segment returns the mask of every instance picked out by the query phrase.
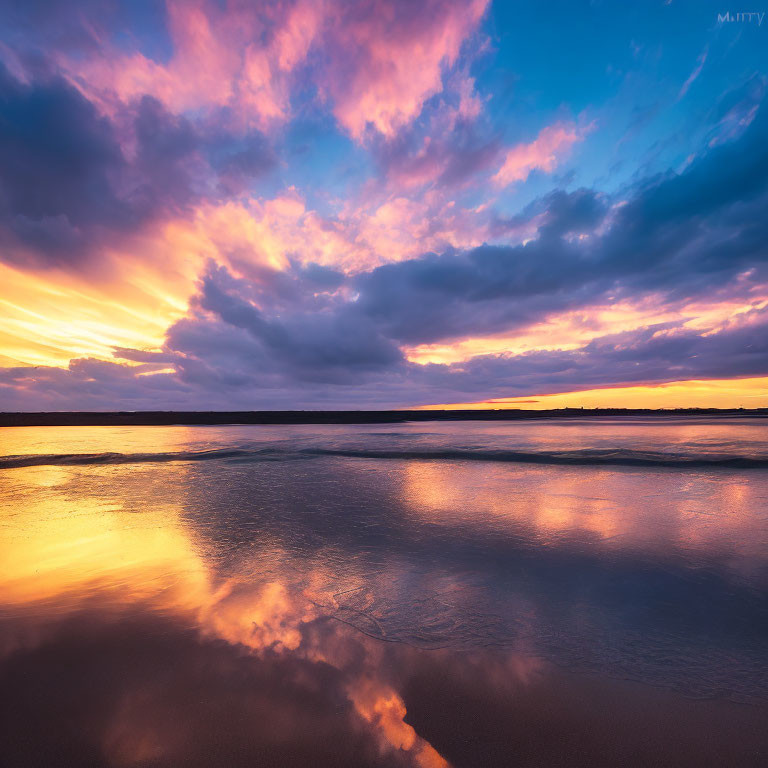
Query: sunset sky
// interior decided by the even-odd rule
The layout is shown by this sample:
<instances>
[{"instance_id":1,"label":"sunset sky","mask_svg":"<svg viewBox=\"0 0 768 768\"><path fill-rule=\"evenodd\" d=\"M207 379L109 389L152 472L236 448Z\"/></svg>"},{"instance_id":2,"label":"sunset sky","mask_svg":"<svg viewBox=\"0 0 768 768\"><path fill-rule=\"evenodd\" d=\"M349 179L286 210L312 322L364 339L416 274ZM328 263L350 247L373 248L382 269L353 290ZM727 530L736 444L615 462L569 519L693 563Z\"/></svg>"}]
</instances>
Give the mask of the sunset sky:
<instances>
[{"instance_id":1,"label":"sunset sky","mask_svg":"<svg viewBox=\"0 0 768 768\"><path fill-rule=\"evenodd\" d=\"M388 408L489 403L490 407L634 406L768 406L768 15L736 18L738 8L697 0L494 2L487 0L169 0L165 3L146 0L1 1L0 6L0 410Z\"/></svg>"}]
</instances>

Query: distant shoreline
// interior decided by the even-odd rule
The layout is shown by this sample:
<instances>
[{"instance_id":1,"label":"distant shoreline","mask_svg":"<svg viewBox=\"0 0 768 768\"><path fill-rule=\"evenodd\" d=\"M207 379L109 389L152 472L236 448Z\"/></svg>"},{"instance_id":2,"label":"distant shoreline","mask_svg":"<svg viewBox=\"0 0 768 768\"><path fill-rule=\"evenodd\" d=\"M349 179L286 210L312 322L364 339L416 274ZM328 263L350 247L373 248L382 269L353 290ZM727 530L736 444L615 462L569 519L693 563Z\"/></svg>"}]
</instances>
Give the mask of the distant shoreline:
<instances>
[{"instance_id":1,"label":"distant shoreline","mask_svg":"<svg viewBox=\"0 0 768 768\"><path fill-rule=\"evenodd\" d=\"M179 426L255 424L260 425L321 424L374 424L441 421L504 421L563 418L586 418L606 416L635 416L652 417L675 416L702 416L752 418L768 418L768 408L744 409L693 408L687 409L633 409L611 408L587 409L566 408L546 410L500 409L496 410L400 410L378 411L150 411L124 412L54 412L0 413L0 427L49 426Z\"/></svg>"}]
</instances>

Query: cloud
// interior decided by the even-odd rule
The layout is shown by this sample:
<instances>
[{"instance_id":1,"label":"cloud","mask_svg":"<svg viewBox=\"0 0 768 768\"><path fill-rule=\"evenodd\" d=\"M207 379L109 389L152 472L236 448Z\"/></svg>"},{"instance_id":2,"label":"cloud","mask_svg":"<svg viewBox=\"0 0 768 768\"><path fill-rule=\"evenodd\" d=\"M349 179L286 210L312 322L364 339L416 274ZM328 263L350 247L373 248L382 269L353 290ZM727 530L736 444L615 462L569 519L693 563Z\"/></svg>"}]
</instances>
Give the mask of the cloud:
<instances>
[{"instance_id":1,"label":"cloud","mask_svg":"<svg viewBox=\"0 0 768 768\"><path fill-rule=\"evenodd\" d=\"M140 367L90 360L74 360L68 368L28 368L0 369L0 392L7 410L105 409L124 408L193 408L202 409L391 407L562 392L593 388L697 379L768 376L768 310L760 310L713 333L667 324L599 337L580 349L479 356L460 363L421 365L386 359L372 360L370 351L358 360L354 337L342 351L335 351L316 340L342 339L349 333L349 326L326 326L310 339L312 350L289 336L298 326L278 330L258 328L260 321L230 299L218 297L216 319L182 319L170 332L167 351L156 357L122 349L119 355L151 361ZM268 335L273 334L290 342L288 348L278 359ZM177 373L152 373L151 367L164 370L171 360Z\"/></svg>"},{"instance_id":2,"label":"cloud","mask_svg":"<svg viewBox=\"0 0 768 768\"><path fill-rule=\"evenodd\" d=\"M275 269L286 269L291 261L303 264L319 264L336 271L354 273L369 270L380 264L415 258L426 250L441 251L451 247L467 248L480 244L489 236L492 221L490 210L459 207L446 193L438 190L422 195L387 194L347 204L337 211L320 211L310 208L296 189L284 190L271 199L241 196L238 200L204 202L198 205L189 220L179 221L174 226L185 239L192 241L197 249L245 274L252 274L255 267L266 264ZM508 226L504 233L508 240L519 239L520 227Z\"/></svg>"},{"instance_id":3,"label":"cloud","mask_svg":"<svg viewBox=\"0 0 768 768\"><path fill-rule=\"evenodd\" d=\"M74 359L67 370L9 368L4 391L18 403L38 395L43 403L87 402L166 403L268 402L416 402L434 391L447 393L549 385L578 386L651 380L687 343L697 359L685 364L685 375L725 375L717 357L752 375L753 355L742 364L715 339L754 345L744 330L679 324L676 308L704 303L760 308L768 278L766 262L768 179L763 78L756 77L719 99L685 168L632 179L624 188L603 192L560 180L559 188L510 213L490 193L540 173L553 173L594 126L578 120L548 124L530 141L503 149L500 124L482 110L488 95L472 69L485 0L368 0L358 3L293 1L261 4L169 3L154 36L135 36L127 16L96 13L89 32L79 12L56 32L37 5L17 12L28 20L12 31L14 47L1 50L14 69L0 71L0 242L5 271L30 274L22 306L8 310L15 334L35 345L35 356L4 347L6 358L32 363ZM475 339L533 337L531 330L577 314L590 329L569 346L516 354L466 355L452 365L416 366L405 358L409 349L435 345L475 348ZM594 314L613 303L636 307L645 301L666 310L663 329L647 312L630 317L626 340L608 338ZM289 151L304 133L321 136L323 160ZM37 316L47 317L51 329L67 316L67 340L59 327L45 350L46 325ZM341 155L353 166L344 182L324 183L339 168ZM84 289L86 281L108 285L100 298ZM621 364L635 349L637 366Z\"/></svg>"},{"instance_id":4,"label":"cloud","mask_svg":"<svg viewBox=\"0 0 768 768\"><path fill-rule=\"evenodd\" d=\"M277 156L273 148L262 134L255 132L235 142L210 142L208 151L210 163L218 174L219 189L224 197L236 196L246 191L253 180L266 174L274 169L278 163ZM218 145L224 143L223 147Z\"/></svg>"},{"instance_id":5,"label":"cloud","mask_svg":"<svg viewBox=\"0 0 768 768\"><path fill-rule=\"evenodd\" d=\"M534 140L528 144L520 143L507 151L503 164L493 178L495 185L502 187L526 180L531 172L537 170L547 173L552 173L574 144L581 142L593 126L578 126L573 123L558 122L542 129Z\"/></svg>"},{"instance_id":6,"label":"cloud","mask_svg":"<svg viewBox=\"0 0 768 768\"><path fill-rule=\"evenodd\" d=\"M114 111L114 99L126 104L148 95L159 101L171 112L226 109L233 110L233 123L246 131L254 128L265 130L287 118L289 92L285 65L298 63L295 58L289 62L284 53L288 45L280 33L290 29L290 13L283 17L276 16L279 6L266 7L262 14L243 5L227 10L207 1L181 2L170 0L166 5L168 32L172 45L172 54L168 62L159 62L140 51L124 52L107 40L97 55L82 57L66 54L59 55L59 64L84 91L107 111ZM273 35L272 44L265 47L255 42L269 34Z\"/></svg>"},{"instance_id":7,"label":"cloud","mask_svg":"<svg viewBox=\"0 0 768 768\"><path fill-rule=\"evenodd\" d=\"M160 102L150 96L144 96L139 103L134 124L136 151L133 170L141 176L140 188L133 196L145 194L145 204L152 208L169 201L179 208L195 197L194 188L195 165L197 161L195 155L200 147L200 141L194 129L186 119L174 116L166 111Z\"/></svg>"},{"instance_id":8,"label":"cloud","mask_svg":"<svg viewBox=\"0 0 768 768\"><path fill-rule=\"evenodd\" d=\"M229 325L246 331L260 344L261 350L260 358L269 360L269 365L288 372L303 380L321 381L354 380L367 372L389 368L402 360L402 354L396 345L382 337L373 323L358 315L346 312L344 307L335 312L318 311L313 313L296 310L286 319L268 318L254 305L237 292L238 284L225 269L212 267L203 279L200 294L195 303L202 309L213 314Z\"/></svg>"},{"instance_id":9,"label":"cloud","mask_svg":"<svg viewBox=\"0 0 768 768\"><path fill-rule=\"evenodd\" d=\"M356 140L363 141L369 129L389 137L418 117L426 100L443 90L443 75L457 63L462 44L477 28L489 0L436 0L415 4L399 0L367 0L363 3L290 1L258 5L229 4L225 9L212 1L167 2L167 29L173 53L163 62L139 50L126 52L105 34L95 53L90 45L86 56L66 50L58 53L58 63L80 87L108 113L116 109L115 101L127 104L149 94L175 113L202 111L240 130L272 131L292 117L292 98L311 81L344 130ZM478 109L466 81L456 83L461 95L460 110L465 116Z\"/></svg>"},{"instance_id":10,"label":"cloud","mask_svg":"<svg viewBox=\"0 0 768 768\"><path fill-rule=\"evenodd\" d=\"M273 150L261 134L253 133L235 139L224 133L204 135L186 117L173 115L154 97L144 96L122 115L118 125L105 118L83 94L56 74L45 73L26 82L16 79L0 64L0 193L0 235L6 247L2 258L21 267L64 267L89 261L98 253L101 262L107 261L105 252L119 247L121 241L140 235L151 223L188 215L193 206L239 189L255 176L269 172L276 164Z\"/></svg>"},{"instance_id":11,"label":"cloud","mask_svg":"<svg viewBox=\"0 0 768 768\"><path fill-rule=\"evenodd\" d=\"M165 12L132 13L122 7L109 11L82 0L67 14L44 14L39 4L5 10L12 47L2 47L0 58L13 65L14 76L3 70L5 153L0 159L0 225L4 222L5 260L32 268L88 262L106 265L124 237L140 235L153 222L172 220L176 229L191 225L224 200L249 194L254 180L282 166L275 142L263 133L290 119L293 101L309 99L344 117L340 125L359 139L369 132L390 138L416 120L429 97L442 92L448 101L440 119L472 120L480 105L464 63L457 69L461 46L477 28L487 0L433 0L419 7L397 0L372 0L363 7L334 2L310 3L299 0L262 5L168 2ZM286 214L265 240L278 241L281 261L298 254L307 261L334 263L338 252L355 268L418 254L421 249L471 245L483 241L465 213L449 210L452 201L403 200L391 195L345 208L338 216L304 211L297 235L289 231ZM472 138L457 154L447 144L440 151L441 174L453 180L467 177L495 151L495 146L474 145ZM390 233L380 224L396 207L401 214ZM30 110L36 110L58 133L52 140ZM151 21L156 34L141 36L135 25ZM249 229L273 228L274 215L261 226L244 225ZM306 248L323 252L303 257ZM242 220L259 213L244 210ZM359 122L373 108L371 121Z\"/></svg>"},{"instance_id":12,"label":"cloud","mask_svg":"<svg viewBox=\"0 0 768 768\"><path fill-rule=\"evenodd\" d=\"M406 130L401 130L394 138L374 143L372 147L374 155L389 186L401 190L431 185L443 188L457 187L468 184L478 175L488 171L494 166L501 151L501 144L498 137L478 131L471 119L461 119L454 122L451 114L452 108L436 109L431 120L424 126L418 125Z\"/></svg>"},{"instance_id":13,"label":"cloud","mask_svg":"<svg viewBox=\"0 0 768 768\"><path fill-rule=\"evenodd\" d=\"M461 401L471 392L478 393L491 389L516 395L545 394L594 388L636 384L647 384L698 379L761 376L768 376L768 312L761 310L748 320L709 334L697 330L665 326L644 328L598 338L581 348L567 351L537 351L515 356L496 355L476 358L456 366L427 366L424 375L432 387L450 391L455 399Z\"/></svg>"},{"instance_id":14,"label":"cloud","mask_svg":"<svg viewBox=\"0 0 768 768\"><path fill-rule=\"evenodd\" d=\"M759 116L739 140L717 147L681 172L643 181L617 206L591 190L556 191L530 206L526 215L537 222L538 236L523 246L482 246L427 255L348 274L300 261L263 265L243 277L212 263L204 274L190 314L169 329L161 356L120 351L134 366L90 360L73 361L68 369L7 369L2 376L10 407L28 403L99 407L175 403L175 407L235 407L314 407L379 406L458 401L480 397L526 395L596 387L690 379L767 375L768 310L760 303L768 278L764 246L768 233L762 212L768 195L768 154L762 142L764 115ZM560 312L579 310L588 318L592 306L651 295L660 307L698 300L755 302L755 309L725 322L721 319L694 326L679 320L597 337L574 349L479 356L450 365L407 363L400 347L489 333L515 333Z\"/></svg>"},{"instance_id":15,"label":"cloud","mask_svg":"<svg viewBox=\"0 0 768 768\"><path fill-rule=\"evenodd\" d=\"M403 0L365 0L367 2L338 6L328 47L329 57L320 86L332 101L334 114L345 130L356 140L364 139L369 127L389 138L418 117L427 99L443 89L443 73L456 62L463 42L476 28L486 9L487 0L430 0L416 4ZM468 93L464 100L464 111L471 109Z\"/></svg>"},{"instance_id":16,"label":"cloud","mask_svg":"<svg viewBox=\"0 0 768 768\"><path fill-rule=\"evenodd\" d=\"M7 235L14 236L54 262L83 246L88 228L95 226L125 228L135 223L135 210L118 196L114 187L114 177L124 169L124 160L110 124L73 88L56 77L35 86L16 81L0 64L0 110L4 116L0 123L0 215Z\"/></svg>"},{"instance_id":17,"label":"cloud","mask_svg":"<svg viewBox=\"0 0 768 768\"><path fill-rule=\"evenodd\" d=\"M719 147L691 164L685 171L644 181L626 203L611 210L593 191L559 192L544 199L538 238L520 246L484 246L468 251L449 251L385 266L359 276L355 284L360 295L357 307L376 319L391 337L412 344L471 334L498 332L535 321L555 311L607 301L612 297L657 293L679 301L710 293L754 268L749 280L756 285L765 280L765 251L761 244L768 234L762 215L768 189L768 153L761 137L768 116L762 113L739 141Z\"/></svg>"},{"instance_id":18,"label":"cloud","mask_svg":"<svg viewBox=\"0 0 768 768\"><path fill-rule=\"evenodd\" d=\"M678 99L683 98L691 86L700 75L708 56L708 47L705 48L701 55L699 56L695 67L689 76L683 84L678 95Z\"/></svg>"},{"instance_id":19,"label":"cloud","mask_svg":"<svg viewBox=\"0 0 768 768\"><path fill-rule=\"evenodd\" d=\"M765 283L764 226L756 213L764 206L766 181L761 166L766 160L758 124L735 146L724 146L695 162L683 173L644 182L626 203L614 208L592 190L558 191L544 198L528 212L538 220L538 238L519 246L484 246L468 251L453 250L380 266L347 278L333 305L324 307L313 320L304 307L292 329L299 335L322 316L320 350L339 344L346 330L359 324L395 345L427 343L481 333L513 332L562 311L580 309L588 315L590 306L620 297L653 295L660 305L717 295L749 297L751 287ZM676 378L724 377L730 369L737 375L759 375L765 372L758 338L764 320L758 317L706 336L706 328L648 328L621 338L602 337L576 350L478 358L456 365L405 369L397 356L379 358L382 371L391 373L395 388L412 386L419 380L462 392L510 386L519 394L632 382L665 380L674 369ZM241 328L257 328L264 318L236 318L219 311L219 318ZM702 178L716 182L713 189L701 189ZM752 163L736 161L747 153ZM300 360L304 351L293 350ZM264 339L264 329L254 334Z\"/></svg>"}]
</instances>

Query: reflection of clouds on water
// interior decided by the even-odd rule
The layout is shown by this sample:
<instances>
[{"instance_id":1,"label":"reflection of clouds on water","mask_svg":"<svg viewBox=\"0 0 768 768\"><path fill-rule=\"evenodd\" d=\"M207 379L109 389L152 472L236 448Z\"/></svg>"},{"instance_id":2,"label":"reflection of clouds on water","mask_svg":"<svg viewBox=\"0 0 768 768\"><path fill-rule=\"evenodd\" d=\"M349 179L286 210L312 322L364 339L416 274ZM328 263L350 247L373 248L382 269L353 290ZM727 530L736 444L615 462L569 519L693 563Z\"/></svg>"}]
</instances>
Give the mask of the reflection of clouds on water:
<instances>
[{"instance_id":1,"label":"reflection of clouds on water","mask_svg":"<svg viewBox=\"0 0 768 768\"><path fill-rule=\"evenodd\" d=\"M381 679L375 659L368 658L377 648L358 635L354 641L356 653L345 652L343 643L334 641L333 633L307 633L305 628L322 617L322 600L334 607L333 595L316 594L311 587L294 593L278 582L256 584L233 577L219 583L186 535L178 507L153 505L132 514L125 507L93 496L61 494L54 496L33 495L28 506L17 510L13 523L2 531L0 545L6 567L0 577L0 596L5 607L17 615L3 630L4 655L56 640L57 625L81 614L132 616L138 611L181 620L181 626L196 627L203 637L226 642L274 660L277 656L303 660L311 677L314 666L330 666L342 673L339 691L363 723L367 723L380 752L408 753L414 765L430 768L447 764L404 720L407 710L397 691ZM152 688L126 693L116 720L107 727L106 746L116 765L135 765L166 756L168 735L154 727L141 730L154 694ZM17 478L19 498L25 498L24 477Z\"/></svg>"},{"instance_id":2,"label":"reflection of clouds on water","mask_svg":"<svg viewBox=\"0 0 768 768\"><path fill-rule=\"evenodd\" d=\"M233 765L305 765L316 764L351 766L415 765L414 755L398 750L391 761L381 755L378 723L370 723L357 713L347 693L347 673L328 664L319 664L292 653L266 652L257 655L220 640L204 639L177 621L149 613L116 622L80 614L61 624L42 646L14 656L13 662L2 666L4 689L16 692L3 703L4 750L11 764L22 766L30 745L22 743L25 736L35 747L34 754L50 753L49 765Z\"/></svg>"},{"instance_id":3,"label":"reflection of clouds on water","mask_svg":"<svg viewBox=\"0 0 768 768\"><path fill-rule=\"evenodd\" d=\"M712 556L724 558L740 571L751 568L758 572L768 560L761 514L768 490L764 474L688 472L619 470L615 469L551 468L429 461L403 463L401 494L408 509L434 526L458 526L471 522L475 527L534 538L538 544L561 544L594 533L583 545L614 550L636 550L670 558L682 552L702 560Z\"/></svg>"},{"instance_id":4,"label":"reflection of clouds on water","mask_svg":"<svg viewBox=\"0 0 768 768\"><path fill-rule=\"evenodd\" d=\"M0 544L0 686L20 692L19 713L39 708L40 743L63 755L76 748L41 724L66 712L91 735L76 737L81 763L122 766L211 765L207 755L234 766L263 763L301 765L506 765L503 758L548 711L554 731L579 720L586 695L620 721L625 746L615 745L617 765L632 742L634 717L648 717L644 705L673 718L710 718L701 707L683 716L670 702L670 688L694 696L765 701L765 569L768 558L764 512L768 481L764 472L658 472L446 462L323 459L301 462L225 463L22 468L4 471ZM651 706L637 690L611 703L621 677L661 686ZM728 748L728 734L748 721L717 710L718 723L707 725ZM601 683L568 682L565 667ZM557 765L540 754L530 760ZM743 737L745 751L757 737Z\"/></svg>"},{"instance_id":5,"label":"reflection of clouds on water","mask_svg":"<svg viewBox=\"0 0 768 768\"><path fill-rule=\"evenodd\" d=\"M476 463L323 460L246 465L220 463L71 468L41 489L36 468L6 471L15 523L3 532L8 565L2 586L8 603L20 603L59 588L74 603L127 583L133 600L192 614L204 631L253 648L279 645L289 651L300 647L300 626L327 616L372 638L431 648L522 647L556 662L676 687L685 692L727 691L741 695L764 695L756 669L764 658L760 630L768 625L762 595L768 550L760 503L768 490L764 473L636 471L508 466Z\"/></svg>"}]
</instances>

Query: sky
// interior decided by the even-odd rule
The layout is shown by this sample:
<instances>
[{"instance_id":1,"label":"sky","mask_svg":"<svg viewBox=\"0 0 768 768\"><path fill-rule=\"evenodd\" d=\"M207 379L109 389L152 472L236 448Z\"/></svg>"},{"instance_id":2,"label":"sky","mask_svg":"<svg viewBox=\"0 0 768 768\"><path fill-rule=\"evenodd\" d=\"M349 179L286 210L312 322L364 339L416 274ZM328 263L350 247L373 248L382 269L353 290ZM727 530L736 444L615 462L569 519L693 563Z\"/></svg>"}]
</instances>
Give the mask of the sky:
<instances>
[{"instance_id":1,"label":"sky","mask_svg":"<svg viewBox=\"0 0 768 768\"><path fill-rule=\"evenodd\" d=\"M0 410L363 409L418 407L768 406L768 15L698 0L495 2L488 0L124 0L0 0Z\"/></svg>"}]
</instances>

